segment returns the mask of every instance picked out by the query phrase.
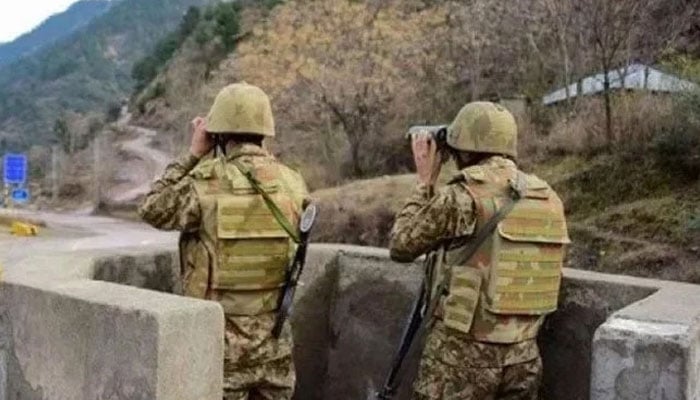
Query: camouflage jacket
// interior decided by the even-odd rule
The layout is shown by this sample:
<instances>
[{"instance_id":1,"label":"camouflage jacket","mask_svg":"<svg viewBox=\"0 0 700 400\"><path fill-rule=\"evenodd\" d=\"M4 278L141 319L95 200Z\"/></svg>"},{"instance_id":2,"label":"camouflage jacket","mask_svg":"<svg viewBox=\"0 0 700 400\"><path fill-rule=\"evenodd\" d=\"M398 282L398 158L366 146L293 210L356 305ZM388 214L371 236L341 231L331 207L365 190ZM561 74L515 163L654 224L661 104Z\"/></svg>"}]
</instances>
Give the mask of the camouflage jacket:
<instances>
[{"instance_id":1,"label":"camouflage jacket","mask_svg":"<svg viewBox=\"0 0 700 400\"><path fill-rule=\"evenodd\" d=\"M139 211L141 218L156 228L166 230L176 230L182 232L180 245L184 291L187 296L219 301L227 310L227 297L231 294L220 290L212 290L209 264L205 265L212 254L201 254L213 250L202 247L203 210L202 201L196 189L198 175L194 173L217 163L210 160L200 160L189 154L181 157L167 167L163 176L154 183ZM232 149L227 156L227 163L235 160L244 164L253 165L272 162L277 163L273 156L259 146L244 144ZM294 180L294 196L299 209L308 196L305 184L298 174L279 164L283 170L290 172L281 178Z\"/></svg>"},{"instance_id":2,"label":"camouflage jacket","mask_svg":"<svg viewBox=\"0 0 700 400\"><path fill-rule=\"evenodd\" d=\"M456 179L433 194L431 188L419 184L403 208L398 214L391 233L390 250L392 259L402 262L409 262L421 255L443 248L457 248L466 244L475 232L478 218L475 199L471 196L465 185ZM529 361L537 351L523 350L522 346L508 346L509 343L517 344L524 341L535 347L534 339L543 321L542 317L495 315L480 307L475 307L473 324L482 332L488 330L488 325L499 328L508 326L513 335L505 340L484 340L484 338L447 328L452 343L462 342L467 347L474 341L486 343L503 343L493 345L499 351L489 352L491 360L485 360L484 364L497 365ZM503 168L518 170L513 162L505 158L494 156L481 163L483 167ZM448 250L446 259L451 256ZM431 282L434 288L436 282Z\"/></svg>"}]
</instances>

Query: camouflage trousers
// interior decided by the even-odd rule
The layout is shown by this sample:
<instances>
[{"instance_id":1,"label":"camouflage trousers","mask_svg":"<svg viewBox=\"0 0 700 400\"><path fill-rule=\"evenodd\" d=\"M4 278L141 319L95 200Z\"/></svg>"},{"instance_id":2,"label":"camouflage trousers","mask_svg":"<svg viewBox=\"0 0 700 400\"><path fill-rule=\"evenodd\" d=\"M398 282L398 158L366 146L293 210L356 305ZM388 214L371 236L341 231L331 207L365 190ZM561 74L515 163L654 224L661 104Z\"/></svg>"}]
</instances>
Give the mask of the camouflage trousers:
<instances>
[{"instance_id":1,"label":"camouflage trousers","mask_svg":"<svg viewBox=\"0 0 700 400\"><path fill-rule=\"evenodd\" d=\"M252 317L242 317L226 316L224 372L224 400L291 400L294 390L296 377L292 357L292 338L290 326L286 326L279 340L274 339L271 334L274 322L275 316L273 313Z\"/></svg>"},{"instance_id":2,"label":"camouflage trousers","mask_svg":"<svg viewBox=\"0 0 700 400\"><path fill-rule=\"evenodd\" d=\"M532 340L508 345L474 342L462 334L445 327L438 322L428 338L421 362L417 380L414 385L414 400L537 400L542 371L542 364L536 342Z\"/></svg>"}]
</instances>

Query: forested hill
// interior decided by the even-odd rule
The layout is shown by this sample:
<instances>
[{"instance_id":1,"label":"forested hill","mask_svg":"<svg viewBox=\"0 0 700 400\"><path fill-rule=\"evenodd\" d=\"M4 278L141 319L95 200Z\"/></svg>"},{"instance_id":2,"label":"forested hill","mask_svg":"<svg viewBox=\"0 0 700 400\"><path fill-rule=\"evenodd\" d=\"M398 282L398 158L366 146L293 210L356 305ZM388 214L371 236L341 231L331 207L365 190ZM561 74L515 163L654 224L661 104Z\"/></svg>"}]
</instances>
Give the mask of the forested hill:
<instances>
[{"instance_id":1,"label":"forested hill","mask_svg":"<svg viewBox=\"0 0 700 400\"><path fill-rule=\"evenodd\" d=\"M634 61L647 64L700 83L700 8L695 0L527 0L506 2L490 0L286 0L267 12L221 5L189 17L161 48L180 42L178 51L154 52L136 64L135 75L143 89L131 98L137 125L153 128L175 155L188 141L187 126L192 117L206 112L217 92L228 83L242 80L261 86L272 98L278 134L271 149L302 173L324 210L315 233L318 241L385 246L394 216L410 193L415 177L403 174L413 169L411 151L404 135L410 125L449 122L466 101L502 99L518 113L520 165L549 181L564 198L573 241L571 266L700 283L700 92L665 94L634 91L612 93L607 122L604 96L578 97L556 107L544 107L540 98L550 91L598 72Z\"/></svg>"},{"instance_id":2,"label":"forested hill","mask_svg":"<svg viewBox=\"0 0 700 400\"><path fill-rule=\"evenodd\" d=\"M213 0L121 0L82 29L48 47L5 67L0 70L0 151L25 148L32 144L45 143L53 140L52 126L63 113L72 112L85 113L93 111L102 111L129 95L133 88L133 81L130 74L134 62L148 52L158 40L175 28L189 7L205 5Z\"/></svg>"},{"instance_id":3,"label":"forested hill","mask_svg":"<svg viewBox=\"0 0 700 400\"><path fill-rule=\"evenodd\" d=\"M91 22L96 17L100 15L106 11L112 3L107 0L84 0L75 3L63 12L50 17L40 25L31 31L19 37L11 42L0 44L0 66L8 64L23 56L30 54L65 37Z\"/></svg>"}]
</instances>

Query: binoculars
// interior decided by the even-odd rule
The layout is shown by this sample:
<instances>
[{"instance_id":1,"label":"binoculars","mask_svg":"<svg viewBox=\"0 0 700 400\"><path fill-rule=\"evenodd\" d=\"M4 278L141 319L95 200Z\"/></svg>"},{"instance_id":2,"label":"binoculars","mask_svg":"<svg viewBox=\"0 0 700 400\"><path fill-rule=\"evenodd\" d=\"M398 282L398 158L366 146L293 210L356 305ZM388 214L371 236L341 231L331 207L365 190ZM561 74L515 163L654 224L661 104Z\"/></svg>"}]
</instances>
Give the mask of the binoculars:
<instances>
[{"instance_id":1,"label":"binoculars","mask_svg":"<svg viewBox=\"0 0 700 400\"><path fill-rule=\"evenodd\" d=\"M447 125L435 125L433 126L414 126L410 128L406 134L406 138L411 140L415 137L420 136L428 136L432 138L438 145L442 145L446 144L447 140Z\"/></svg>"}]
</instances>

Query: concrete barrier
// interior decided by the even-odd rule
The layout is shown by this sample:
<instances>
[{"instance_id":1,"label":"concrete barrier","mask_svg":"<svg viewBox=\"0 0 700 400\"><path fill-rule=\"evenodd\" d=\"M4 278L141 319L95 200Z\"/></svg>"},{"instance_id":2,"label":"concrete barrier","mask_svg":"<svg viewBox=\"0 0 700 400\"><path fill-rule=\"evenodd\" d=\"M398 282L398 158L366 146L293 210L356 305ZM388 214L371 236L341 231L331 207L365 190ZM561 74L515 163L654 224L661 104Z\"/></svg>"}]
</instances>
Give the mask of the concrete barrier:
<instances>
[{"instance_id":1,"label":"concrete barrier","mask_svg":"<svg viewBox=\"0 0 700 400\"><path fill-rule=\"evenodd\" d=\"M174 278L179 270L173 251L133 250L114 250L119 256L114 257L99 251L32 256L10 266L5 283L0 288L0 400L90 400L99 399L122 400L218 400L222 399L223 314L219 304L125 286L129 284L163 290L175 290ZM121 284L92 280L95 278L116 282Z\"/></svg>"},{"instance_id":2,"label":"concrete barrier","mask_svg":"<svg viewBox=\"0 0 700 400\"><path fill-rule=\"evenodd\" d=\"M546 400L623 399L671 399L698 400L700 376L700 286L566 269L560 309L548 318L539 338L545 369L542 398ZM323 399L346 400L365 399L372 390L380 385L396 347L421 277L421 267L417 264L398 264L391 262L385 250L333 245L317 245L312 248L310 262L303 280L306 286L300 294L293 319L297 344L295 355L300 376L296 398L307 400ZM410 356L410 371L398 399L410 399L410 383L416 370L418 354Z\"/></svg>"},{"instance_id":3,"label":"concrete barrier","mask_svg":"<svg viewBox=\"0 0 700 400\"><path fill-rule=\"evenodd\" d=\"M179 292L179 269L174 236L156 240L133 234L140 246L105 250L99 247L108 242L103 236L97 243L76 241L84 250L59 254L38 253L20 257L17 252L8 252L7 281L0 289L0 399L92 400L97 399L220 400L221 394L223 317L219 305L159 292ZM670 399L699 400L700 396L700 286L566 270L560 310L548 318L539 340L545 365L543 399ZM297 399L364 399L382 383L421 279L421 265L391 263L385 250L335 245L313 245L292 319L296 341L295 356L298 373ZM411 373L406 377L399 399L408 399L419 353L410 356Z\"/></svg>"}]
</instances>

